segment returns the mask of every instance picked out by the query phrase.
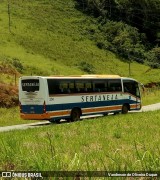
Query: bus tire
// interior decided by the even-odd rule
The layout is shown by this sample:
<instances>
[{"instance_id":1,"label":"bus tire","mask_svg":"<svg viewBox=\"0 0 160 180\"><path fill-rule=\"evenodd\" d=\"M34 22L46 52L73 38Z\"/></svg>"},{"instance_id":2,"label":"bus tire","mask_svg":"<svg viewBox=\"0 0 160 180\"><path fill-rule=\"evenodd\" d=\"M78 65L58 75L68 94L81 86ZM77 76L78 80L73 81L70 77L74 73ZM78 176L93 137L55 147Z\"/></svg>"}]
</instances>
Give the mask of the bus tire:
<instances>
[{"instance_id":1,"label":"bus tire","mask_svg":"<svg viewBox=\"0 0 160 180\"><path fill-rule=\"evenodd\" d=\"M81 112L79 108L74 108L71 113L71 122L77 121L81 119L80 118Z\"/></svg>"},{"instance_id":2,"label":"bus tire","mask_svg":"<svg viewBox=\"0 0 160 180\"><path fill-rule=\"evenodd\" d=\"M108 113L103 113L103 116L108 116Z\"/></svg>"},{"instance_id":3,"label":"bus tire","mask_svg":"<svg viewBox=\"0 0 160 180\"><path fill-rule=\"evenodd\" d=\"M122 114L127 114L129 109L128 105L126 104L125 103L122 107Z\"/></svg>"},{"instance_id":4,"label":"bus tire","mask_svg":"<svg viewBox=\"0 0 160 180\"><path fill-rule=\"evenodd\" d=\"M120 113L118 112L114 112L114 115L118 115Z\"/></svg>"},{"instance_id":5,"label":"bus tire","mask_svg":"<svg viewBox=\"0 0 160 180\"><path fill-rule=\"evenodd\" d=\"M66 120L69 124L71 122L71 118L66 118Z\"/></svg>"},{"instance_id":6,"label":"bus tire","mask_svg":"<svg viewBox=\"0 0 160 180\"><path fill-rule=\"evenodd\" d=\"M55 121L56 124L60 124L60 119L56 120Z\"/></svg>"}]
</instances>

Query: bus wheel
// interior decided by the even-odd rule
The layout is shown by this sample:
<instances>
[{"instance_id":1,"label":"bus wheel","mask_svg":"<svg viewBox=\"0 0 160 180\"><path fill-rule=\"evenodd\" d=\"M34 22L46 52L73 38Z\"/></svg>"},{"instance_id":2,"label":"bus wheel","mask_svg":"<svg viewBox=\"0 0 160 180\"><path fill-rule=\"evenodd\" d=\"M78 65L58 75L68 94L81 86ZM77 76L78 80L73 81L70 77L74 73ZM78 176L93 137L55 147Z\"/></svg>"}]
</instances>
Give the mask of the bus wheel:
<instances>
[{"instance_id":1,"label":"bus wheel","mask_svg":"<svg viewBox=\"0 0 160 180\"><path fill-rule=\"evenodd\" d=\"M56 120L55 119L56 124L60 124L60 119Z\"/></svg>"},{"instance_id":2,"label":"bus wheel","mask_svg":"<svg viewBox=\"0 0 160 180\"><path fill-rule=\"evenodd\" d=\"M114 115L118 115L120 113L118 112L114 112Z\"/></svg>"},{"instance_id":3,"label":"bus wheel","mask_svg":"<svg viewBox=\"0 0 160 180\"><path fill-rule=\"evenodd\" d=\"M103 113L103 116L108 116L108 113Z\"/></svg>"},{"instance_id":4,"label":"bus wheel","mask_svg":"<svg viewBox=\"0 0 160 180\"><path fill-rule=\"evenodd\" d=\"M72 122L80 120L80 116L81 114L80 109L76 108L74 108L71 113L71 120Z\"/></svg>"},{"instance_id":5,"label":"bus wheel","mask_svg":"<svg viewBox=\"0 0 160 180\"><path fill-rule=\"evenodd\" d=\"M124 104L122 107L122 114L127 114L129 109L127 104Z\"/></svg>"},{"instance_id":6,"label":"bus wheel","mask_svg":"<svg viewBox=\"0 0 160 180\"><path fill-rule=\"evenodd\" d=\"M66 118L66 120L69 124L71 121L71 119L70 118Z\"/></svg>"}]
</instances>

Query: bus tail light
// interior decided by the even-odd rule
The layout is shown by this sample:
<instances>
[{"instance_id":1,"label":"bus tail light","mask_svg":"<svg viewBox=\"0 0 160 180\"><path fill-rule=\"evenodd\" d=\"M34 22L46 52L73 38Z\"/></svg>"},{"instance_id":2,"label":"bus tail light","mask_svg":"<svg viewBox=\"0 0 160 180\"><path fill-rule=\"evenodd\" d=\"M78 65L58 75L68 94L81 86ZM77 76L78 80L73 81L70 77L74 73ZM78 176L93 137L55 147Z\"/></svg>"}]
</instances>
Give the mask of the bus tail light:
<instances>
[{"instance_id":1,"label":"bus tail light","mask_svg":"<svg viewBox=\"0 0 160 180\"><path fill-rule=\"evenodd\" d=\"M22 106L20 101L19 103L20 113L22 113Z\"/></svg>"},{"instance_id":2,"label":"bus tail light","mask_svg":"<svg viewBox=\"0 0 160 180\"><path fill-rule=\"evenodd\" d=\"M43 109L43 113L46 113L46 104L44 100Z\"/></svg>"}]
</instances>

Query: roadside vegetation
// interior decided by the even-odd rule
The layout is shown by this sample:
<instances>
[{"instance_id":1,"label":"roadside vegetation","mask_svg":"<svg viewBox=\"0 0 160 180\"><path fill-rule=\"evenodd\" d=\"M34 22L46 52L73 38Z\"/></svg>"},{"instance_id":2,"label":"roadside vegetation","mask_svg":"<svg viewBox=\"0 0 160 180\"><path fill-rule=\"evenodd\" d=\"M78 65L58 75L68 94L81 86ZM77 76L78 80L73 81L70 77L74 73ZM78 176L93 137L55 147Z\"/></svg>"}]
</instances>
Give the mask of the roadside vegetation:
<instances>
[{"instance_id":1,"label":"roadside vegetation","mask_svg":"<svg viewBox=\"0 0 160 180\"><path fill-rule=\"evenodd\" d=\"M26 170L39 171L46 170L50 171L59 170L63 170L67 171L72 170L86 170L90 171L105 170L112 171L116 170L123 171L160 171L160 143L159 145L160 138L159 136L160 132L159 128L160 124L160 111L156 111L154 112L150 112L122 115L110 116L92 119L88 119L72 123L68 123L54 124L47 126L32 129L15 131L0 133L0 159L0 169L6 170Z\"/></svg>"},{"instance_id":2,"label":"roadside vegetation","mask_svg":"<svg viewBox=\"0 0 160 180\"><path fill-rule=\"evenodd\" d=\"M160 103L160 88L152 88L148 89L144 92L142 94L142 107L144 105L148 105L158 103Z\"/></svg>"},{"instance_id":3,"label":"roadside vegetation","mask_svg":"<svg viewBox=\"0 0 160 180\"><path fill-rule=\"evenodd\" d=\"M15 106L17 107L7 108L0 108L0 115L1 113L0 120L0 127L7 126L22 124L26 124L36 122L38 121L32 120L24 120L20 118L20 112L19 107Z\"/></svg>"}]
</instances>

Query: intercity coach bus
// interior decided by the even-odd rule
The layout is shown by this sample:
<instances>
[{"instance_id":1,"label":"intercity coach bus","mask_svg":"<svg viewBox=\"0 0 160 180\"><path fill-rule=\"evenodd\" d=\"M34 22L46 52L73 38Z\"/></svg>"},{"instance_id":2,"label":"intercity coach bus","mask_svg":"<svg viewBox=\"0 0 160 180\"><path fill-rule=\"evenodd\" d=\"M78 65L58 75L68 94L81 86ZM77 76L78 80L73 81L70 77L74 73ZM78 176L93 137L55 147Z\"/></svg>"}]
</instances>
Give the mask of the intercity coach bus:
<instances>
[{"instance_id":1,"label":"intercity coach bus","mask_svg":"<svg viewBox=\"0 0 160 180\"><path fill-rule=\"evenodd\" d=\"M109 113L114 113L116 114L120 112L125 114L129 111L141 109L141 96L140 92L139 83L135 80L131 78L121 77L117 75L82 75L80 76L55 76L51 77L33 76L29 76L21 77L19 81L19 97L21 118L25 119L42 120L46 120L58 122L62 119L65 119L69 121L74 121L79 120L81 116L100 114L106 115Z\"/></svg>"}]
</instances>

